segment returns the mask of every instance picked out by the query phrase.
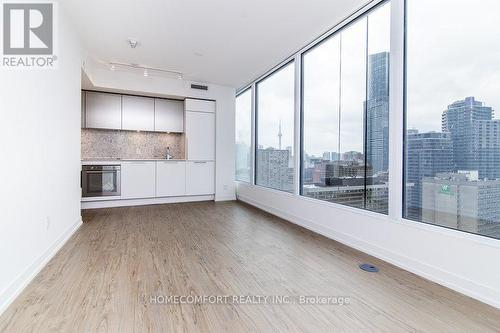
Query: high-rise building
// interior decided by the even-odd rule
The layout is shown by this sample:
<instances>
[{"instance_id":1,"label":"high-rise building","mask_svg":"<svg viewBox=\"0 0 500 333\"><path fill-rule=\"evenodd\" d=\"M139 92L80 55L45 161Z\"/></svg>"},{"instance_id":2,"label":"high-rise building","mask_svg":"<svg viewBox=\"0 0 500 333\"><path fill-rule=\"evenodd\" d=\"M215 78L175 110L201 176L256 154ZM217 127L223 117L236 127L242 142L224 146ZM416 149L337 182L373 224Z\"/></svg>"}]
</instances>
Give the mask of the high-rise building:
<instances>
[{"instance_id":1,"label":"high-rise building","mask_svg":"<svg viewBox=\"0 0 500 333\"><path fill-rule=\"evenodd\" d=\"M485 106L482 102L478 101L473 97L468 97L463 100L457 101L448 106L442 115L442 130L451 134L453 149L454 160L457 170L478 170L480 178L500 178L500 168L497 167L500 160L500 124L499 120L493 120L494 111L491 107Z\"/></svg>"},{"instance_id":2,"label":"high-rise building","mask_svg":"<svg viewBox=\"0 0 500 333\"><path fill-rule=\"evenodd\" d=\"M326 186L319 186L312 184L304 186L303 191L304 195L316 199L357 207L366 208L366 209L383 213L387 213L388 209L388 183L379 181L376 177L371 177L366 180L369 184L365 184L365 179L362 177L354 177L352 178L347 177L332 179L332 183Z\"/></svg>"},{"instance_id":3,"label":"high-rise building","mask_svg":"<svg viewBox=\"0 0 500 333\"><path fill-rule=\"evenodd\" d=\"M322 160L314 165L312 180L313 183L318 186L328 186L341 183L341 179L348 178L358 178L364 181L365 173L367 177L372 177L372 172L371 167L365 168L365 165L352 161L326 161Z\"/></svg>"},{"instance_id":4,"label":"high-rise building","mask_svg":"<svg viewBox=\"0 0 500 333\"><path fill-rule=\"evenodd\" d=\"M475 157L477 160L477 169L479 172L481 178L495 179L500 178L500 120L495 119L491 120L480 120L474 122L473 137Z\"/></svg>"},{"instance_id":5,"label":"high-rise building","mask_svg":"<svg viewBox=\"0 0 500 333\"><path fill-rule=\"evenodd\" d=\"M423 179L422 193L422 220L426 222L461 230L497 238L500 237L500 205L498 205L498 199L500 196L500 180L479 180L477 171L460 171L457 173L439 173L434 177L428 177Z\"/></svg>"},{"instance_id":6,"label":"high-rise building","mask_svg":"<svg viewBox=\"0 0 500 333\"><path fill-rule=\"evenodd\" d=\"M293 168L289 168L290 150L281 150L270 148L266 149L257 149L257 167L256 180L258 185L260 185L289 192L293 192L294 181L293 180Z\"/></svg>"},{"instance_id":7,"label":"high-rise building","mask_svg":"<svg viewBox=\"0 0 500 333\"><path fill-rule=\"evenodd\" d=\"M430 132L420 133L415 128L407 131L406 144L406 181L407 185L413 184L406 187L406 216L416 219L420 219L421 215L422 181L425 177L434 177L437 173L454 171L452 142L450 133L444 132Z\"/></svg>"},{"instance_id":8,"label":"high-rise building","mask_svg":"<svg viewBox=\"0 0 500 333\"><path fill-rule=\"evenodd\" d=\"M367 128L366 135L366 164L372 166L374 174L381 172L386 172L388 169L389 128L389 52L382 52L369 56L368 65L368 93L367 100L365 104L366 110L366 124Z\"/></svg>"},{"instance_id":9,"label":"high-rise building","mask_svg":"<svg viewBox=\"0 0 500 333\"><path fill-rule=\"evenodd\" d=\"M342 154L342 158L340 158L344 161L349 161L356 162L362 164L364 164L364 157L363 153L355 151L347 151Z\"/></svg>"}]
</instances>

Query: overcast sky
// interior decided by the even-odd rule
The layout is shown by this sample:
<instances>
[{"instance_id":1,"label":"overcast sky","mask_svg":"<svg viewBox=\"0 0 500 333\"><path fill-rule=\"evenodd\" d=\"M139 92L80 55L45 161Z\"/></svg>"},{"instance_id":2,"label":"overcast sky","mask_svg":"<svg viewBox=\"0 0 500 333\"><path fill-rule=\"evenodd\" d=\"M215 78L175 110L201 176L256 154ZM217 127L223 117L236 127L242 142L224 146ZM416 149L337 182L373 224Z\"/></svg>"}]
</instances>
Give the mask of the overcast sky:
<instances>
[{"instance_id":1,"label":"overcast sky","mask_svg":"<svg viewBox=\"0 0 500 333\"><path fill-rule=\"evenodd\" d=\"M500 1L488 0L471 1L461 0L408 0L408 52L407 56L408 112L408 128L417 128L421 131L441 131L441 112L451 103L472 95L495 109L500 103L500 90L497 85L500 81L500 30L497 23L500 10ZM368 53L372 54L390 50L390 5L388 4L370 13L369 17L357 21L306 54L304 61L304 143L306 152L318 156L327 151L339 151L363 150L363 104L365 100L366 42L366 27L368 23ZM262 82L259 89L259 145L278 147L278 124L282 120L283 148L293 145L293 64ZM341 76L341 92L338 91Z\"/></svg>"},{"instance_id":2,"label":"overcast sky","mask_svg":"<svg viewBox=\"0 0 500 333\"><path fill-rule=\"evenodd\" d=\"M441 113L450 104L457 100L461 100L468 96L473 96L495 109L500 105L500 32L498 25L500 9L500 0L441 0L437 1L425 0L410 0L408 10L408 56L407 61L408 69L408 126L424 131L441 131Z\"/></svg>"}]
</instances>

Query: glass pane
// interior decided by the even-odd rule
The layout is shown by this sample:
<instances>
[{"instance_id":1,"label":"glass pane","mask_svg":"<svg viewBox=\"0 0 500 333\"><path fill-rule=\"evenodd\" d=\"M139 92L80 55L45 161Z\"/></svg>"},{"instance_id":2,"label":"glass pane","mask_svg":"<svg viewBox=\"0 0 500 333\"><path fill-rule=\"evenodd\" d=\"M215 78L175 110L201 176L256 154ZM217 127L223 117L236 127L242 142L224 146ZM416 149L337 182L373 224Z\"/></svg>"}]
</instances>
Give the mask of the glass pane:
<instances>
[{"instance_id":1,"label":"glass pane","mask_svg":"<svg viewBox=\"0 0 500 333\"><path fill-rule=\"evenodd\" d=\"M116 173L114 172L101 172L103 173L91 174L87 174L87 193L101 193L116 192L117 188Z\"/></svg>"},{"instance_id":2,"label":"glass pane","mask_svg":"<svg viewBox=\"0 0 500 333\"><path fill-rule=\"evenodd\" d=\"M500 44L494 41L500 40L500 29L497 23L500 2L491 0L466 1L462 0L408 0L407 35L407 90L405 162L406 192L404 203L404 214L407 218L500 239L500 142L500 120L494 117L494 109L500 108L500 95L497 90L500 83Z\"/></svg>"},{"instance_id":3,"label":"glass pane","mask_svg":"<svg viewBox=\"0 0 500 333\"><path fill-rule=\"evenodd\" d=\"M388 213L388 200L389 124L389 62L390 40L390 4L388 3L370 13L368 17L368 59L366 113L366 168L367 172L366 183L366 209L386 214Z\"/></svg>"},{"instance_id":4,"label":"glass pane","mask_svg":"<svg viewBox=\"0 0 500 333\"><path fill-rule=\"evenodd\" d=\"M251 89L249 89L236 97L235 131L236 145L235 159L236 176L235 174L236 180L249 182L251 177L251 101Z\"/></svg>"},{"instance_id":5,"label":"glass pane","mask_svg":"<svg viewBox=\"0 0 500 333\"><path fill-rule=\"evenodd\" d=\"M338 192L338 186L334 185L336 176L334 172L339 160L339 133L340 81L340 39L339 34L331 37L303 55L303 152L302 195L326 201L334 201Z\"/></svg>"},{"instance_id":6,"label":"glass pane","mask_svg":"<svg viewBox=\"0 0 500 333\"><path fill-rule=\"evenodd\" d=\"M256 184L288 192L294 192L294 168L293 157L294 151L293 147L294 139L294 64L290 63L257 84L257 95L256 164Z\"/></svg>"},{"instance_id":7,"label":"glass pane","mask_svg":"<svg viewBox=\"0 0 500 333\"><path fill-rule=\"evenodd\" d=\"M367 18L365 17L356 21L341 32L341 88L340 111L340 162L335 166L336 184L339 188L338 193L334 201L343 204L361 208L365 208L365 184L364 125L364 108L366 97L366 76ZM366 171L367 176L372 176L372 169Z\"/></svg>"},{"instance_id":8,"label":"glass pane","mask_svg":"<svg viewBox=\"0 0 500 333\"><path fill-rule=\"evenodd\" d=\"M389 69L390 34L390 3L384 3L304 54L302 59L303 69L303 142L301 194L316 199L343 204L387 214L388 210L388 175Z\"/></svg>"}]
</instances>

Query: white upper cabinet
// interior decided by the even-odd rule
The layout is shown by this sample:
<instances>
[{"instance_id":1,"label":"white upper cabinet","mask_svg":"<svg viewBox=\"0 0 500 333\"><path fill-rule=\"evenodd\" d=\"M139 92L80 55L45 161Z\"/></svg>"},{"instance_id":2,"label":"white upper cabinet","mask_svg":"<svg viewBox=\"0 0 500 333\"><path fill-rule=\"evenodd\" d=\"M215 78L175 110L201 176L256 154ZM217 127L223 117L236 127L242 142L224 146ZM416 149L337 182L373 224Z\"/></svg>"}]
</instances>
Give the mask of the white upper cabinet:
<instances>
[{"instance_id":1,"label":"white upper cabinet","mask_svg":"<svg viewBox=\"0 0 500 333\"><path fill-rule=\"evenodd\" d=\"M133 96L123 95L122 100L122 129L127 130L133 130L154 131L155 113L154 100L153 98Z\"/></svg>"},{"instance_id":2,"label":"white upper cabinet","mask_svg":"<svg viewBox=\"0 0 500 333\"><path fill-rule=\"evenodd\" d=\"M214 101L201 100L195 99L189 99L189 98L185 100L185 107L187 111L208 112L210 112L215 113L216 109L216 106Z\"/></svg>"},{"instance_id":3,"label":"white upper cabinet","mask_svg":"<svg viewBox=\"0 0 500 333\"><path fill-rule=\"evenodd\" d=\"M87 91L85 95L85 105L86 109L85 116L85 127L89 128L110 129L122 129L121 107L122 95Z\"/></svg>"},{"instance_id":4,"label":"white upper cabinet","mask_svg":"<svg viewBox=\"0 0 500 333\"><path fill-rule=\"evenodd\" d=\"M140 96L125 95L101 92L82 91L82 128L114 129L182 133L185 131L184 116L184 111L185 105L184 101ZM191 107L194 111L209 112L215 112L215 103L208 101L200 101L192 100Z\"/></svg>"},{"instance_id":5,"label":"white upper cabinet","mask_svg":"<svg viewBox=\"0 0 500 333\"><path fill-rule=\"evenodd\" d=\"M187 158L188 160L207 161L215 161L215 113L197 112L186 111L186 119L185 123L186 129L186 146Z\"/></svg>"},{"instance_id":6,"label":"white upper cabinet","mask_svg":"<svg viewBox=\"0 0 500 333\"><path fill-rule=\"evenodd\" d=\"M175 132L180 133L184 132L184 105L183 101L170 100L162 99L155 99L155 131L160 132Z\"/></svg>"}]
</instances>

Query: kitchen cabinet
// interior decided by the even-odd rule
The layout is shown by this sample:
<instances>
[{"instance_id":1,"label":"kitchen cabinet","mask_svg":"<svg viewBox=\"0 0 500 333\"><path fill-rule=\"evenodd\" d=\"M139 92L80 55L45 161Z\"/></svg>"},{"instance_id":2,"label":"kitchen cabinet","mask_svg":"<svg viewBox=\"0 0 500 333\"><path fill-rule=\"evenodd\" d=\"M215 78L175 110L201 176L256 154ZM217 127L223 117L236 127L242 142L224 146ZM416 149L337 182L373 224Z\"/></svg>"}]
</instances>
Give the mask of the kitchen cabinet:
<instances>
[{"instance_id":1,"label":"kitchen cabinet","mask_svg":"<svg viewBox=\"0 0 500 333\"><path fill-rule=\"evenodd\" d=\"M152 161L135 161L131 162L121 162L121 197L124 199L129 199L150 198L155 197L156 167L156 162Z\"/></svg>"},{"instance_id":2,"label":"kitchen cabinet","mask_svg":"<svg viewBox=\"0 0 500 333\"><path fill-rule=\"evenodd\" d=\"M127 130L131 130L154 131L155 115L154 99L152 98L135 96L122 95L122 129Z\"/></svg>"},{"instance_id":3,"label":"kitchen cabinet","mask_svg":"<svg viewBox=\"0 0 500 333\"><path fill-rule=\"evenodd\" d=\"M186 163L183 161L157 161L156 164L156 197L181 196L185 195L186 191Z\"/></svg>"},{"instance_id":4,"label":"kitchen cabinet","mask_svg":"<svg viewBox=\"0 0 500 333\"><path fill-rule=\"evenodd\" d=\"M215 113L216 109L216 105L214 101L205 100L193 99L189 99L189 98L185 100L185 109L188 111L204 112L208 112Z\"/></svg>"},{"instance_id":5,"label":"kitchen cabinet","mask_svg":"<svg viewBox=\"0 0 500 333\"><path fill-rule=\"evenodd\" d=\"M184 105L183 101L160 99L156 98L154 107L155 109L154 115L155 119L155 126L154 130L158 132L171 132L182 133L184 130Z\"/></svg>"},{"instance_id":6,"label":"kitchen cabinet","mask_svg":"<svg viewBox=\"0 0 500 333\"><path fill-rule=\"evenodd\" d=\"M86 91L81 91L81 128L86 128Z\"/></svg>"},{"instance_id":7,"label":"kitchen cabinet","mask_svg":"<svg viewBox=\"0 0 500 333\"><path fill-rule=\"evenodd\" d=\"M83 90L82 95L81 111L82 117L81 124L81 128L113 129L182 133L184 132L184 101L140 96L124 95L111 93L87 91ZM199 105L195 103L192 108L196 110L211 110L211 108L203 103ZM212 111L215 112L215 106Z\"/></svg>"},{"instance_id":8,"label":"kitchen cabinet","mask_svg":"<svg viewBox=\"0 0 500 333\"><path fill-rule=\"evenodd\" d=\"M185 118L186 145L187 159L190 160L215 161L215 113L197 112L186 111Z\"/></svg>"},{"instance_id":9,"label":"kitchen cabinet","mask_svg":"<svg viewBox=\"0 0 500 333\"><path fill-rule=\"evenodd\" d=\"M87 91L85 95L85 124L86 128L111 129L122 129L121 105L122 101L122 96L117 94L113 94Z\"/></svg>"},{"instance_id":10,"label":"kitchen cabinet","mask_svg":"<svg viewBox=\"0 0 500 333\"><path fill-rule=\"evenodd\" d=\"M199 161L190 161L186 163L186 195L206 195L215 193L215 162Z\"/></svg>"}]
</instances>

